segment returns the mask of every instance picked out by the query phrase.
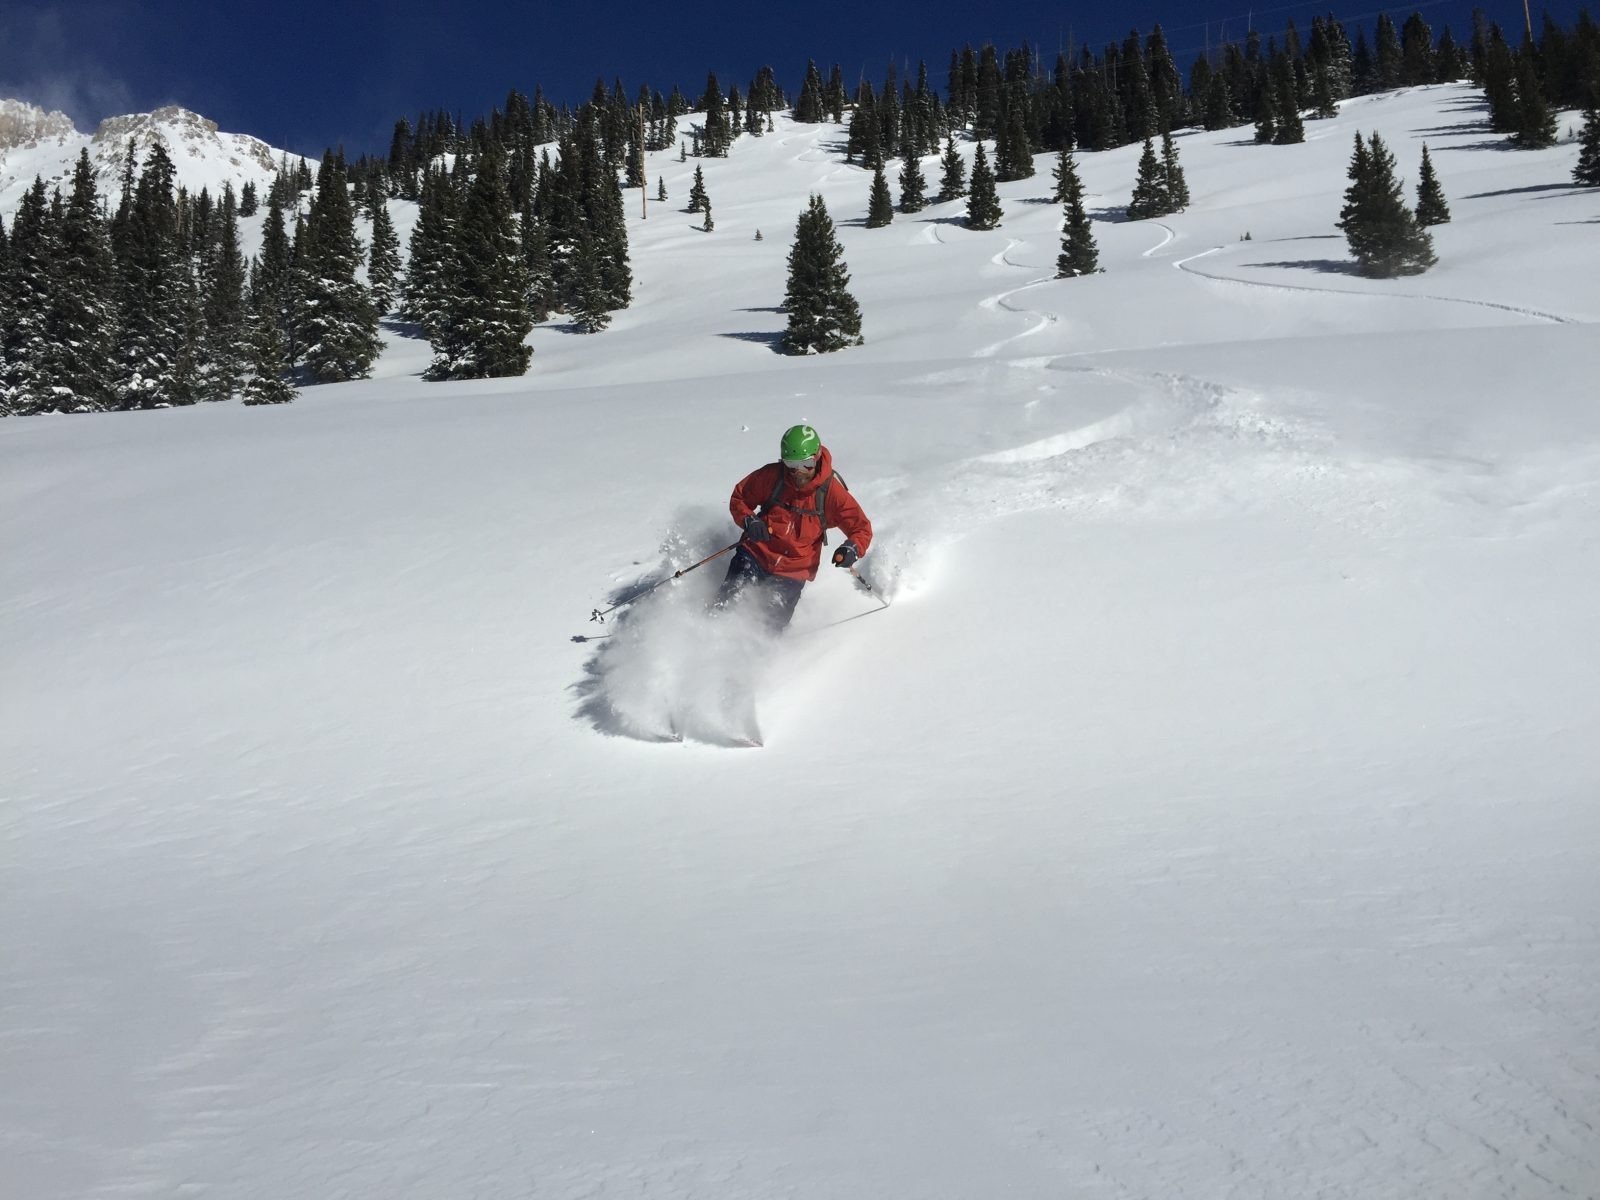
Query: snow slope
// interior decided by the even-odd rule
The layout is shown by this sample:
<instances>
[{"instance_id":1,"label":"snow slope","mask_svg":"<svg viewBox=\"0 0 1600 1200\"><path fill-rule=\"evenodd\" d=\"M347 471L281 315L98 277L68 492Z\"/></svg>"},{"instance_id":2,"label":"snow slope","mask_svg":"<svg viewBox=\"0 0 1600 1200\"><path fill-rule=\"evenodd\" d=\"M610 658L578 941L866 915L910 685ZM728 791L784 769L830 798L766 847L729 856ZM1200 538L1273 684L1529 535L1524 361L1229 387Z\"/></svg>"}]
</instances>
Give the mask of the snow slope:
<instances>
[{"instance_id":1,"label":"snow slope","mask_svg":"<svg viewBox=\"0 0 1600 1200\"><path fill-rule=\"evenodd\" d=\"M1350 102L1302 147L1254 147L1239 130L1180 139L1194 207L1159 224L1121 222L1138 148L1082 157L1106 274L1057 282L1048 156L1035 180L1003 185L1004 226L972 234L949 204L866 231L866 174L841 162L842 130L788 125L705 166L717 232L680 211L694 164L658 156L672 200L632 220L637 303L600 336L542 326L526 379L424 385L427 346L395 334L371 382L312 389L282 411L225 407L0 423L1 830L7 919L0 928L0 1156L9 1194L42 1199L120 1196L1551 1197L1600 1195L1600 808L1595 602L1600 504L1598 197L1566 185L1576 148L1500 152L1469 89L1448 85ZM574 644L592 607L732 540L725 494L797 419L815 422L878 530L862 573L895 602L886 612L828 570L755 676L764 750L617 737L595 698L648 708L719 648L693 617L719 566L662 587L605 641ZM1411 176L1425 135L1454 211L1428 275L1384 284L1349 274L1332 221L1354 130L1381 130ZM792 222L814 189L838 219L869 339L860 350L800 361L774 354Z\"/></svg>"}]
</instances>

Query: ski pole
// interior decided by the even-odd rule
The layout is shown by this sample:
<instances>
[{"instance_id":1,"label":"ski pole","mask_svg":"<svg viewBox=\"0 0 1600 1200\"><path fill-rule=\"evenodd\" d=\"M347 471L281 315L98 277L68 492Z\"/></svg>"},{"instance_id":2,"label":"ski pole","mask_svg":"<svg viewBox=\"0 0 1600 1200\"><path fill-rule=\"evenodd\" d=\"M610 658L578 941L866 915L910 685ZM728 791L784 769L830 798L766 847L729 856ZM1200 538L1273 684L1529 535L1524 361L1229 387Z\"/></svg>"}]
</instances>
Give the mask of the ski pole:
<instances>
[{"instance_id":1,"label":"ski pole","mask_svg":"<svg viewBox=\"0 0 1600 1200\"><path fill-rule=\"evenodd\" d=\"M880 606L884 608L890 607L888 601L882 597L872 588L871 584L860 575L856 570L854 566L849 568L851 574L860 585L879 602Z\"/></svg>"},{"instance_id":2,"label":"ski pole","mask_svg":"<svg viewBox=\"0 0 1600 1200\"><path fill-rule=\"evenodd\" d=\"M727 553L740 545L737 541L678 571L673 574L637 590L623 598L605 610L592 610L591 621L604 623L605 617L617 609L638 599L666 583L673 581Z\"/></svg>"}]
</instances>

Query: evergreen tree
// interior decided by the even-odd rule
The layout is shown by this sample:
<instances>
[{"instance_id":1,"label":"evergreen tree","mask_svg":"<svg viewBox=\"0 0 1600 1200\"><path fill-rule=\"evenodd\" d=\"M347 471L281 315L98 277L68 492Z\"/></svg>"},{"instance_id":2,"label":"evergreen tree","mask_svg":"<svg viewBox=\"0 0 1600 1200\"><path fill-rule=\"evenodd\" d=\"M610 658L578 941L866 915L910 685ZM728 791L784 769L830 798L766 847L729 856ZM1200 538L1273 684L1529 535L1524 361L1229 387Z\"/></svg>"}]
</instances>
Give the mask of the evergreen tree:
<instances>
[{"instance_id":1,"label":"evergreen tree","mask_svg":"<svg viewBox=\"0 0 1600 1200\"><path fill-rule=\"evenodd\" d=\"M1401 185L1394 175L1395 160L1376 132L1365 147L1358 132L1349 174L1352 183L1347 190L1339 224L1364 275L1380 277L1420 273L1436 263L1430 236L1402 200Z\"/></svg>"},{"instance_id":2,"label":"evergreen tree","mask_svg":"<svg viewBox=\"0 0 1600 1200\"><path fill-rule=\"evenodd\" d=\"M604 330L611 321L611 307L605 285L603 264L596 240L590 230L585 228L580 231L573 259L566 306L579 329L588 335Z\"/></svg>"},{"instance_id":3,"label":"evergreen tree","mask_svg":"<svg viewBox=\"0 0 1600 1200\"><path fill-rule=\"evenodd\" d=\"M979 141L973 162L967 208L967 225L971 230L993 230L1000 224L1003 213L998 197L995 176L989 165L984 145Z\"/></svg>"},{"instance_id":4,"label":"evergreen tree","mask_svg":"<svg viewBox=\"0 0 1600 1200\"><path fill-rule=\"evenodd\" d=\"M1419 12L1415 12L1405 21L1401 35L1401 58L1399 66L1400 81L1403 86L1414 86L1434 83L1436 76L1436 67L1432 31Z\"/></svg>"},{"instance_id":5,"label":"evergreen tree","mask_svg":"<svg viewBox=\"0 0 1600 1200\"><path fill-rule=\"evenodd\" d=\"M381 316L390 312L394 306L400 273L399 241L385 202L380 201L373 206L371 244L368 256L367 276L374 307Z\"/></svg>"},{"instance_id":6,"label":"evergreen tree","mask_svg":"<svg viewBox=\"0 0 1600 1200\"><path fill-rule=\"evenodd\" d=\"M1066 278L1092 274L1098 271L1098 252L1090 221L1083 203L1084 190L1070 150L1063 150L1060 168L1060 192L1064 210L1064 222L1061 251L1058 257L1058 277Z\"/></svg>"},{"instance_id":7,"label":"evergreen tree","mask_svg":"<svg viewBox=\"0 0 1600 1200\"><path fill-rule=\"evenodd\" d=\"M941 201L948 201L965 195L967 191L965 166L964 161L954 145L953 135L947 135L945 148L941 161L942 170L939 193Z\"/></svg>"},{"instance_id":8,"label":"evergreen tree","mask_svg":"<svg viewBox=\"0 0 1600 1200\"><path fill-rule=\"evenodd\" d=\"M246 267L240 247L236 200L229 184L216 218L214 235L203 253L200 283L204 353L198 368L200 398L212 401L228 401L237 389L246 367L243 343L246 320Z\"/></svg>"},{"instance_id":9,"label":"evergreen tree","mask_svg":"<svg viewBox=\"0 0 1600 1200\"><path fill-rule=\"evenodd\" d=\"M243 404L251 406L292 402L298 393L287 377L289 368L288 353L282 326L269 315L258 312L249 323L250 335L247 364L249 373L242 386Z\"/></svg>"},{"instance_id":10,"label":"evergreen tree","mask_svg":"<svg viewBox=\"0 0 1600 1200\"><path fill-rule=\"evenodd\" d=\"M527 286L526 299L530 319L536 324L547 319L559 304L559 293L554 276L546 227L531 204L523 211L519 231Z\"/></svg>"},{"instance_id":11,"label":"evergreen tree","mask_svg":"<svg viewBox=\"0 0 1600 1200\"><path fill-rule=\"evenodd\" d=\"M1273 140L1274 144L1299 144L1305 141L1304 125L1300 113L1300 104L1293 62L1286 56L1280 59L1276 72L1277 126Z\"/></svg>"},{"instance_id":12,"label":"evergreen tree","mask_svg":"<svg viewBox=\"0 0 1600 1200\"><path fill-rule=\"evenodd\" d=\"M668 194L664 182L664 177L658 176L658 192L656 198L658 202L666 202L668 199Z\"/></svg>"},{"instance_id":13,"label":"evergreen tree","mask_svg":"<svg viewBox=\"0 0 1600 1200\"><path fill-rule=\"evenodd\" d=\"M1375 73L1374 79L1375 90L1382 91L1393 89L1401 85L1403 50L1392 20L1383 12L1377 17L1376 32Z\"/></svg>"},{"instance_id":14,"label":"evergreen tree","mask_svg":"<svg viewBox=\"0 0 1600 1200\"><path fill-rule=\"evenodd\" d=\"M919 158L915 152L908 150L899 176L900 190L899 206L902 212L913 213L921 211L926 205L926 180L922 170Z\"/></svg>"},{"instance_id":15,"label":"evergreen tree","mask_svg":"<svg viewBox=\"0 0 1600 1200\"><path fill-rule=\"evenodd\" d=\"M258 193L255 183L248 180L243 186L240 196L238 214L242 217L253 217L259 209Z\"/></svg>"},{"instance_id":16,"label":"evergreen tree","mask_svg":"<svg viewBox=\"0 0 1600 1200\"><path fill-rule=\"evenodd\" d=\"M1278 106L1275 94L1276 90L1274 81L1269 77L1263 81L1260 98L1257 110L1254 140L1259 144L1270 144L1277 141L1278 133Z\"/></svg>"},{"instance_id":17,"label":"evergreen tree","mask_svg":"<svg viewBox=\"0 0 1600 1200\"><path fill-rule=\"evenodd\" d=\"M1534 149L1547 147L1555 144L1557 133L1557 118L1546 102L1541 89L1531 43L1519 54L1516 72L1516 122L1513 133L1513 141L1522 148Z\"/></svg>"},{"instance_id":18,"label":"evergreen tree","mask_svg":"<svg viewBox=\"0 0 1600 1200\"><path fill-rule=\"evenodd\" d=\"M1070 145L1064 142L1058 152L1057 162L1051 173L1055 183L1051 199L1056 203L1066 203L1069 187L1069 173L1075 174L1076 169Z\"/></svg>"},{"instance_id":19,"label":"evergreen tree","mask_svg":"<svg viewBox=\"0 0 1600 1200\"><path fill-rule=\"evenodd\" d=\"M813 195L797 222L795 238L788 257L789 273L784 303L789 319L782 343L785 353L796 355L831 352L862 343L860 308L848 289L850 278L831 218L820 195Z\"/></svg>"},{"instance_id":20,"label":"evergreen tree","mask_svg":"<svg viewBox=\"0 0 1600 1200\"><path fill-rule=\"evenodd\" d=\"M1586 112L1580 137L1581 147L1579 157L1573 172L1574 183L1585 186L1600 186L1600 109L1592 105Z\"/></svg>"},{"instance_id":21,"label":"evergreen tree","mask_svg":"<svg viewBox=\"0 0 1600 1200\"><path fill-rule=\"evenodd\" d=\"M1418 225L1425 227L1447 223L1451 215L1442 188L1434 171L1426 144L1423 145L1416 215Z\"/></svg>"},{"instance_id":22,"label":"evergreen tree","mask_svg":"<svg viewBox=\"0 0 1600 1200\"><path fill-rule=\"evenodd\" d=\"M325 155L307 223L303 256L294 264L297 292L296 333L303 361L318 383L339 382L367 377L381 347L378 332L378 314L369 289L356 279L364 255L356 234L345 166L341 156Z\"/></svg>"},{"instance_id":23,"label":"evergreen tree","mask_svg":"<svg viewBox=\"0 0 1600 1200\"><path fill-rule=\"evenodd\" d=\"M466 196L453 243L457 267L444 330L433 340L434 360L424 377L436 380L517 376L526 373L532 351L523 341L534 325L529 309L527 269L512 204L506 160L493 144L479 160L477 173Z\"/></svg>"},{"instance_id":24,"label":"evergreen tree","mask_svg":"<svg viewBox=\"0 0 1600 1200\"><path fill-rule=\"evenodd\" d=\"M1018 99L1008 101L1002 123L1004 153L997 144L996 163L997 180L1014 181L1032 177L1035 172L1026 106Z\"/></svg>"},{"instance_id":25,"label":"evergreen tree","mask_svg":"<svg viewBox=\"0 0 1600 1200\"><path fill-rule=\"evenodd\" d=\"M153 142L133 193L123 233L118 304L118 343L113 389L117 406L125 409L160 408L192 403L195 398L185 390L180 359L187 351L189 270L179 253L177 214L173 188L175 169L161 142Z\"/></svg>"},{"instance_id":26,"label":"evergreen tree","mask_svg":"<svg viewBox=\"0 0 1600 1200\"><path fill-rule=\"evenodd\" d=\"M1203 125L1205 129L1212 131L1233 127L1238 121L1235 115L1227 77L1220 72L1213 75L1207 85L1205 93Z\"/></svg>"},{"instance_id":27,"label":"evergreen tree","mask_svg":"<svg viewBox=\"0 0 1600 1200\"><path fill-rule=\"evenodd\" d=\"M708 76L706 90L701 100L705 113L705 121L702 142L703 153L710 157L726 157L733 138L733 133L728 116L727 104L714 73Z\"/></svg>"},{"instance_id":28,"label":"evergreen tree","mask_svg":"<svg viewBox=\"0 0 1600 1200\"><path fill-rule=\"evenodd\" d=\"M1179 212L1187 208L1190 202L1190 195L1183 169L1179 161L1178 152L1170 132L1162 132L1162 169L1168 205L1167 212Z\"/></svg>"},{"instance_id":29,"label":"evergreen tree","mask_svg":"<svg viewBox=\"0 0 1600 1200\"><path fill-rule=\"evenodd\" d=\"M1501 35L1498 26L1491 26L1483 51L1480 77L1490 112L1490 126L1495 132L1511 133L1517 131L1519 118L1517 75L1517 63L1510 48Z\"/></svg>"},{"instance_id":30,"label":"evergreen tree","mask_svg":"<svg viewBox=\"0 0 1600 1200\"><path fill-rule=\"evenodd\" d=\"M707 193L701 168L698 164L695 169L692 186L689 193L687 212L693 213L702 211L707 202Z\"/></svg>"},{"instance_id":31,"label":"evergreen tree","mask_svg":"<svg viewBox=\"0 0 1600 1200\"><path fill-rule=\"evenodd\" d=\"M879 167L875 172L870 192L866 224L866 228L880 228L891 223L894 211L892 198L883 168Z\"/></svg>"},{"instance_id":32,"label":"evergreen tree","mask_svg":"<svg viewBox=\"0 0 1600 1200\"><path fill-rule=\"evenodd\" d=\"M6 304L10 319L0 333L5 372L0 382L7 412L24 415L54 411L57 403L50 374L51 345L49 319L58 244L42 177L37 176L15 213L11 234L8 271L5 278Z\"/></svg>"},{"instance_id":33,"label":"evergreen tree","mask_svg":"<svg viewBox=\"0 0 1600 1200\"><path fill-rule=\"evenodd\" d=\"M455 226L458 218L458 201L452 184L444 169L428 169L423 178L418 218L411 234L404 295L399 312L404 319L416 322L430 341L445 328L445 309L447 304Z\"/></svg>"},{"instance_id":34,"label":"evergreen tree","mask_svg":"<svg viewBox=\"0 0 1600 1200\"><path fill-rule=\"evenodd\" d=\"M793 112L794 121L801 123L819 123L825 119L826 114L824 106L823 85L820 72L814 60L808 62L803 84Z\"/></svg>"},{"instance_id":35,"label":"evergreen tree","mask_svg":"<svg viewBox=\"0 0 1600 1200\"><path fill-rule=\"evenodd\" d=\"M84 148L75 169L71 194L55 239L54 283L47 323L52 351L47 371L57 392L55 407L64 411L102 411L112 406L111 368L116 317L115 266L108 225L101 211L94 171Z\"/></svg>"},{"instance_id":36,"label":"evergreen tree","mask_svg":"<svg viewBox=\"0 0 1600 1200\"><path fill-rule=\"evenodd\" d=\"M1167 185L1166 172L1156 154L1151 140L1147 137L1143 143L1143 149L1130 201L1127 207L1127 215L1130 220L1139 220L1162 216L1172 211Z\"/></svg>"},{"instance_id":37,"label":"evergreen tree","mask_svg":"<svg viewBox=\"0 0 1600 1200\"><path fill-rule=\"evenodd\" d=\"M276 197L271 197L263 226L262 249L254 265L251 280L250 298L253 311L265 314L282 326L287 325L289 277L292 266L290 245L285 227L283 209Z\"/></svg>"}]
</instances>

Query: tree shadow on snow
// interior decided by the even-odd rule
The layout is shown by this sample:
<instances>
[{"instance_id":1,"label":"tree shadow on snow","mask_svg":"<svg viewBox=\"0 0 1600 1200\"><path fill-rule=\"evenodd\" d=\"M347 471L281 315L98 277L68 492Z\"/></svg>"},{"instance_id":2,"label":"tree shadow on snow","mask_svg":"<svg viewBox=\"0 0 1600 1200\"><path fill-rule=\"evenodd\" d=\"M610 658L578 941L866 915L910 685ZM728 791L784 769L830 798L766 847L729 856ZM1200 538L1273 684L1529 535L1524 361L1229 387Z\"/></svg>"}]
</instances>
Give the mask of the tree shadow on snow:
<instances>
[{"instance_id":1,"label":"tree shadow on snow","mask_svg":"<svg viewBox=\"0 0 1600 1200\"><path fill-rule=\"evenodd\" d=\"M783 332L745 331L718 333L719 337L759 344L765 344L776 353L783 354L782 341L784 336Z\"/></svg>"},{"instance_id":2,"label":"tree shadow on snow","mask_svg":"<svg viewBox=\"0 0 1600 1200\"><path fill-rule=\"evenodd\" d=\"M1500 135L1489 139L1454 145L1445 145L1433 148L1433 153L1446 153L1482 150L1507 151L1521 151L1522 147L1510 139L1510 135Z\"/></svg>"},{"instance_id":3,"label":"tree shadow on snow","mask_svg":"<svg viewBox=\"0 0 1600 1200\"><path fill-rule=\"evenodd\" d=\"M1240 264L1245 267L1256 269L1290 269L1314 271L1319 273L1355 276L1361 275L1359 264L1348 260L1313 259L1306 260L1266 262Z\"/></svg>"},{"instance_id":4,"label":"tree shadow on snow","mask_svg":"<svg viewBox=\"0 0 1600 1200\"><path fill-rule=\"evenodd\" d=\"M779 305L773 306L761 306L741 308L736 310L741 312L762 313L782 314L787 311L785 306Z\"/></svg>"},{"instance_id":5,"label":"tree shadow on snow","mask_svg":"<svg viewBox=\"0 0 1600 1200\"><path fill-rule=\"evenodd\" d=\"M1466 199L1489 198L1509 195L1543 193L1554 193L1557 195L1544 198L1555 198L1567 194L1577 194L1584 190L1579 185L1569 182L1530 185L1471 194L1462 198Z\"/></svg>"},{"instance_id":6,"label":"tree shadow on snow","mask_svg":"<svg viewBox=\"0 0 1600 1200\"><path fill-rule=\"evenodd\" d=\"M427 340L426 335L419 323L400 319L384 317L380 320L380 324L383 329L399 337L416 340Z\"/></svg>"},{"instance_id":7,"label":"tree shadow on snow","mask_svg":"<svg viewBox=\"0 0 1600 1200\"><path fill-rule=\"evenodd\" d=\"M1474 122L1455 125L1414 128L1408 131L1413 136L1460 136L1475 135L1479 136L1492 134L1493 130L1487 122Z\"/></svg>"}]
</instances>

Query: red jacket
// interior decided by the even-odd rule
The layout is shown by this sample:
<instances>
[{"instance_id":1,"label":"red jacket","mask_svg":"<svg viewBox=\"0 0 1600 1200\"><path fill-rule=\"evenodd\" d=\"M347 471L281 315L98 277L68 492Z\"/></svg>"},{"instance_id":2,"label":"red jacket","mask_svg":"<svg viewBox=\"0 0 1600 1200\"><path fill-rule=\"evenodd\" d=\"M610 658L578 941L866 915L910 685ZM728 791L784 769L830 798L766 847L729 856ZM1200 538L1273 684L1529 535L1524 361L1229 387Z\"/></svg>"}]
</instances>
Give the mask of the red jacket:
<instances>
[{"instance_id":1,"label":"red jacket","mask_svg":"<svg viewBox=\"0 0 1600 1200\"><path fill-rule=\"evenodd\" d=\"M796 489L781 462L769 463L743 478L731 494L730 513L740 528L751 514L765 509L781 478L784 486L774 505L763 513L771 537L765 542L753 542L746 536L739 544L765 571L785 578L815 580L822 558L824 526L839 528L864 556L873 537L871 524L840 478L834 476L830 451L822 447L815 476L805 485ZM816 494L825 482L829 484L825 496L825 521L818 521Z\"/></svg>"}]
</instances>

